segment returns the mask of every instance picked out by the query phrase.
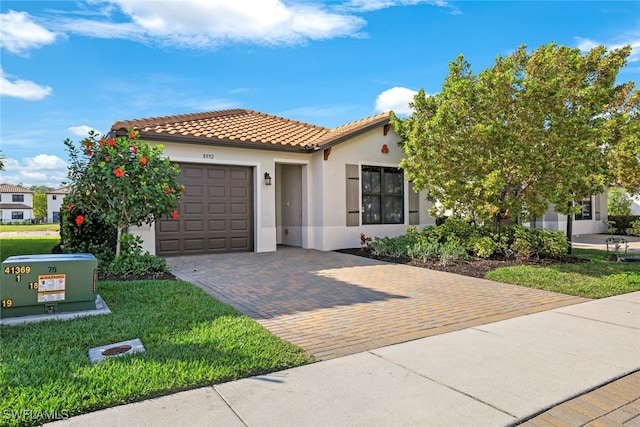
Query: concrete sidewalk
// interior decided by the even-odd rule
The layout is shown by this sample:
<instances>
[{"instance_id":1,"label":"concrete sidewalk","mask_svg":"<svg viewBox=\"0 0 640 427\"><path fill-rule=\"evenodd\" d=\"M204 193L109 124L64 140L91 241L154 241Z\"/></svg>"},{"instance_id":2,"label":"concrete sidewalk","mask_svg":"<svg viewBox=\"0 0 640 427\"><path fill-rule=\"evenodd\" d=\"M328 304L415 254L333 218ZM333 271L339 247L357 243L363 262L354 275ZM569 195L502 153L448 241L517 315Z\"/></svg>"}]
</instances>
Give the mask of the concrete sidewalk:
<instances>
[{"instance_id":1,"label":"concrete sidewalk","mask_svg":"<svg viewBox=\"0 0 640 427\"><path fill-rule=\"evenodd\" d=\"M569 400L640 369L640 291L630 294L578 304L394 345L270 374L188 391L92 413L51 424L58 426L174 426L178 425L201 426L387 426L410 425L433 426L500 426L517 424ZM636 392L632 381L626 408L638 408L640 384ZM640 409L638 414L627 413L629 425L639 425Z\"/></svg>"}]
</instances>

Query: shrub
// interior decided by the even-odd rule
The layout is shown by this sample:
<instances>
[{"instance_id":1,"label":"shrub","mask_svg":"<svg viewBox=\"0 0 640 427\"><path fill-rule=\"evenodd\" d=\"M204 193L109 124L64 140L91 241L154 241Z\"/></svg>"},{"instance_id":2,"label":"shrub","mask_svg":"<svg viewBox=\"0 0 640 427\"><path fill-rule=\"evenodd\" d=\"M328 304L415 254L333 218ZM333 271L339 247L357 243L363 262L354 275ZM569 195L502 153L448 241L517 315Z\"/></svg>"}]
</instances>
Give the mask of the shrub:
<instances>
[{"instance_id":1,"label":"shrub","mask_svg":"<svg viewBox=\"0 0 640 427\"><path fill-rule=\"evenodd\" d=\"M407 255L412 259L416 260L417 259L421 260L424 262L428 260L437 259L439 258L440 250L440 246L438 243L430 242L426 238L416 242L413 246L409 248Z\"/></svg>"},{"instance_id":2,"label":"shrub","mask_svg":"<svg viewBox=\"0 0 640 427\"><path fill-rule=\"evenodd\" d=\"M629 228L631 228L631 223L640 220L640 216L636 215L609 215L608 221L611 225L611 230L612 234L626 235Z\"/></svg>"},{"instance_id":3,"label":"shrub","mask_svg":"<svg viewBox=\"0 0 640 427\"><path fill-rule=\"evenodd\" d=\"M111 275L127 276L132 275L144 275L156 273L164 273L169 271L165 260L149 253L143 253L142 246L142 239L138 236L134 236L130 234L124 234L121 239L122 247L121 254L115 258L103 268L104 272Z\"/></svg>"},{"instance_id":4,"label":"shrub","mask_svg":"<svg viewBox=\"0 0 640 427\"><path fill-rule=\"evenodd\" d=\"M445 265L449 263L447 262L454 261L460 259L464 259L469 258L465 248L459 243L451 241L446 243L440 246L439 253L440 264Z\"/></svg>"},{"instance_id":5,"label":"shrub","mask_svg":"<svg viewBox=\"0 0 640 427\"><path fill-rule=\"evenodd\" d=\"M627 229L627 234L629 235L636 236L640 236L640 219L631 223L631 227Z\"/></svg>"},{"instance_id":6,"label":"shrub","mask_svg":"<svg viewBox=\"0 0 640 427\"><path fill-rule=\"evenodd\" d=\"M489 258L493 255L497 253L500 247L500 243L495 238L488 236L484 236L475 240L473 247L473 253L477 256L483 258Z\"/></svg>"},{"instance_id":7,"label":"shrub","mask_svg":"<svg viewBox=\"0 0 640 427\"><path fill-rule=\"evenodd\" d=\"M61 213L61 238L65 253L91 253L97 258L101 267L109 263L113 260L115 253L117 234L115 227L108 225L97 216L85 215L82 207L82 201L77 199L78 196L68 195L64 197ZM83 218L82 227L78 227L76 221L79 216ZM71 214L69 206L73 206L77 209Z\"/></svg>"},{"instance_id":8,"label":"shrub","mask_svg":"<svg viewBox=\"0 0 640 427\"><path fill-rule=\"evenodd\" d=\"M607 204L607 208L609 215L622 216L627 216L631 214L631 206L632 202L624 189L616 188L610 188L608 195Z\"/></svg>"}]
</instances>

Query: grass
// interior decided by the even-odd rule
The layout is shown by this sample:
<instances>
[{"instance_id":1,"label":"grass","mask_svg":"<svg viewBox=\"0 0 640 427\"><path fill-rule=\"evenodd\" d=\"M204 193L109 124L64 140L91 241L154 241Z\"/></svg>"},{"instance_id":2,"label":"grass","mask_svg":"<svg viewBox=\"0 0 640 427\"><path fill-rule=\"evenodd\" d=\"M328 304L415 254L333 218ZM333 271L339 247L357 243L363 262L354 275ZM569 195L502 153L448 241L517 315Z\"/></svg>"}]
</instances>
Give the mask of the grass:
<instances>
[{"instance_id":1,"label":"grass","mask_svg":"<svg viewBox=\"0 0 640 427\"><path fill-rule=\"evenodd\" d=\"M4 237L0 236L0 261L3 261L10 256L40 254L47 254L51 253L51 249L60 242L60 238L57 236L22 237Z\"/></svg>"},{"instance_id":2,"label":"grass","mask_svg":"<svg viewBox=\"0 0 640 427\"><path fill-rule=\"evenodd\" d=\"M51 321L35 324L1 327L2 345L0 349L0 425L22 425L37 424L26 415L41 412L74 415L183 390L302 365L312 361L301 349L276 337L256 322L224 304L208 296L205 292L189 283L180 281L135 281L131 282L99 282L99 292L112 310L112 314L75 319L67 322ZM90 348L118 342L140 337L147 352L113 358L90 365L87 353Z\"/></svg>"},{"instance_id":3,"label":"grass","mask_svg":"<svg viewBox=\"0 0 640 427\"><path fill-rule=\"evenodd\" d=\"M178 391L284 369L312 362L311 358L299 348L275 336L256 322L210 296L190 283L179 281L133 281L129 282L98 282L98 291L112 310L112 314L74 319L70 321L53 321L17 326L0 326L0 426L37 425L47 421L52 417L67 417L121 404L142 400ZM1 249L2 261L11 255L48 253L58 241L58 237L36 238L2 238ZM140 337L147 352L113 358L94 364L89 364L88 349Z\"/></svg>"},{"instance_id":4,"label":"grass","mask_svg":"<svg viewBox=\"0 0 640 427\"><path fill-rule=\"evenodd\" d=\"M584 262L544 266L523 266L503 267L487 273L486 277L492 280L588 298L602 298L636 291L640 291L640 263L614 262L606 260L606 251L574 249L574 255L588 261Z\"/></svg>"},{"instance_id":5,"label":"grass","mask_svg":"<svg viewBox=\"0 0 640 427\"><path fill-rule=\"evenodd\" d=\"M60 227L60 224L46 224L24 225L20 225L0 224L0 232L17 232L40 231L59 231Z\"/></svg>"}]
</instances>

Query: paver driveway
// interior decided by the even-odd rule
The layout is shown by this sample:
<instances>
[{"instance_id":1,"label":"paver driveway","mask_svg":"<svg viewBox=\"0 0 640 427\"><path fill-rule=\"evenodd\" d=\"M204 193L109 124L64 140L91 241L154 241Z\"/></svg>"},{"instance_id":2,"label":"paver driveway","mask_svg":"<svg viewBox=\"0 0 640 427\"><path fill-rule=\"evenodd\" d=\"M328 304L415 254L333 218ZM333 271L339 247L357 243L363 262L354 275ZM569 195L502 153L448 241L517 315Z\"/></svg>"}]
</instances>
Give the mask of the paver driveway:
<instances>
[{"instance_id":1,"label":"paver driveway","mask_svg":"<svg viewBox=\"0 0 640 427\"><path fill-rule=\"evenodd\" d=\"M282 247L276 252L222 254L168 258L168 265L176 276L200 287L214 297L233 306L245 314L255 319L278 336L301 347L319 359L329 359L407 341L581 302L586 299L410 266L387 263L340 253Z\"/></svg>"}]
</instances>

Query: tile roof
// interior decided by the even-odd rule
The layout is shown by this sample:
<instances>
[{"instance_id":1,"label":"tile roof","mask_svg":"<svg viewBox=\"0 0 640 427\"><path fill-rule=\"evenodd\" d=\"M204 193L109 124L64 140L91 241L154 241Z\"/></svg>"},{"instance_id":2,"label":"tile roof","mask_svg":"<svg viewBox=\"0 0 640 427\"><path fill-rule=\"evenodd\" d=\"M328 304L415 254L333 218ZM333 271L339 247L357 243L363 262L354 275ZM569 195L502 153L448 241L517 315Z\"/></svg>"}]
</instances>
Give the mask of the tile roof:
<instances>
[{"instance_id":1,"label":"tile roof","mask_svg":"<svg viewBox=\"0 0 640 427\"><path fill-rule=\"evenodd\" d=\"M10 184L0 184L0 193L33 193L32 191L22 187Z\"/></svg>"},{"instance_id":2,"label":"tile roof","mask_svg":"<svg viewBox=\"0 0 640 427\"><path fill-rule=\"evenodd\" d=\"M26 210L30 210L34 209L32 207L25 204L19 203L0 203L0 209L15 209Z\"/></svg>"},{"instance_id":3,"label":"tile roof","mask_svg":"<svg viewBox=\"0 0 640 427\"><path fill-rule=\"evenodd\" d=\"M387 112L373 116L332 129L245 109L234 109L210 112L119 121L113 124L111 130L118 131L132 128L140 131L141 137L147 139L234 145L255 148L298 149L309 149L339 143L351 136L377 125L387 123L389 119L389 113Z\"/></svg>"},{"instance_id":4,"label":"tile roof","mask_svg":"<svg viewBox=\"0 0 640 427\"><path fill-rule=\"evenodd\" d=\"M56 189L51 190L46 192L46 194L66 194L70 193L71 189L69 186L65 186L67 187L63 187Z\"/></svg>"}]
</instances>

